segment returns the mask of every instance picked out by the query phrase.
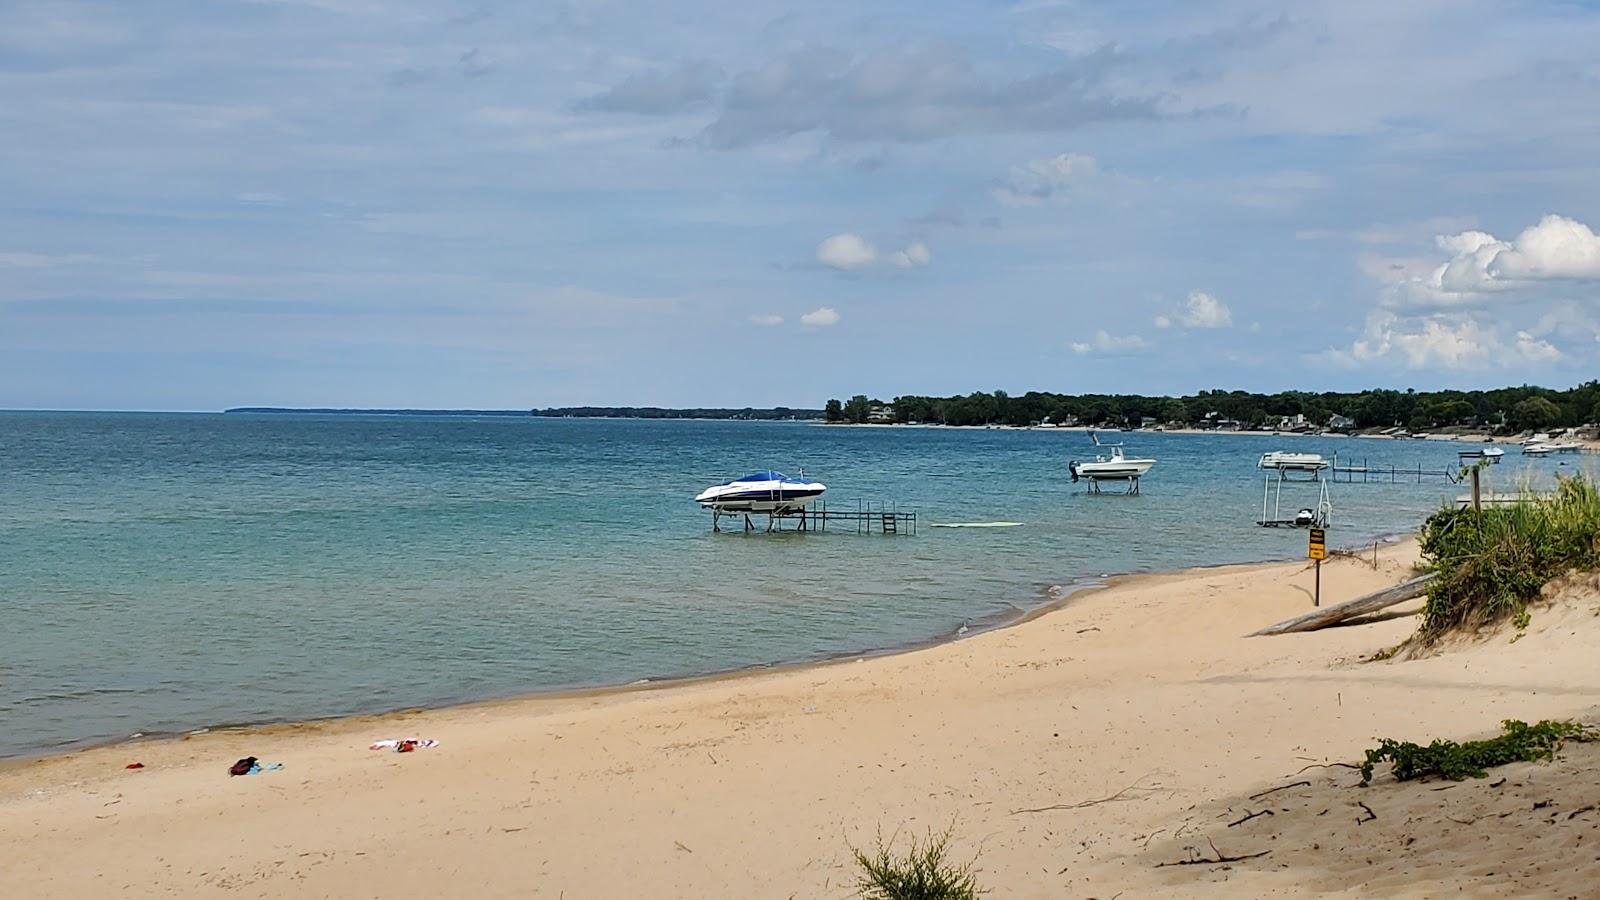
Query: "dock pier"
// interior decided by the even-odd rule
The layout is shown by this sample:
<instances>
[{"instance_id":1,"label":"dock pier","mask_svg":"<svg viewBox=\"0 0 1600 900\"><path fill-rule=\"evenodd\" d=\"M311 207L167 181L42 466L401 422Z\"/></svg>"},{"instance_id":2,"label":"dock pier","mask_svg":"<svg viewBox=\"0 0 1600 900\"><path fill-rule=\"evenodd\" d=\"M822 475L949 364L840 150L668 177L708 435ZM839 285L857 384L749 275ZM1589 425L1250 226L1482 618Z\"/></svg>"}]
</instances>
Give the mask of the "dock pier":
<instances>
[{"instance_id":1,"label":"dock pier","mask_svg":"<svg viewBox=\"0 0 1600 900\"><path fill-rule=\"evenodd\" d=\"M1352 462L1342 463L1336 453L1330 467L1330 479L1336 482L1342 481L1346 483L1390 483L1411 482L1420 483L1430 479L1440 479L1457 484L1463 479L1459 470L1424 468L1420 462L1414 467L1403 467L1392 463L1387 465L1371 465L1365 457L1358 466Z\"/></svg>"},{"instance_id":2,"label":"dock pier","mask_svg":"<svg viewBox=\"0 0 1600 900\"><path fill-rule=\"evenodd\" d=\"M856 501L853 508L829 508L827 504L819 501L813 507L771 512L724 512L713 510L713 531L721 533L720 520L724 517L742 519L743 531L747 533L759 531L769 533L791 531L796 533L827 532L831 522L836 532L898 536L914 536L917 531L917 513L913 511L899 511L897 503L878 501ZM764 516L766 520L764 529L759 520ZM785 528L785 522L792 523L792 527Z\"/></svg>"}]
</instances>

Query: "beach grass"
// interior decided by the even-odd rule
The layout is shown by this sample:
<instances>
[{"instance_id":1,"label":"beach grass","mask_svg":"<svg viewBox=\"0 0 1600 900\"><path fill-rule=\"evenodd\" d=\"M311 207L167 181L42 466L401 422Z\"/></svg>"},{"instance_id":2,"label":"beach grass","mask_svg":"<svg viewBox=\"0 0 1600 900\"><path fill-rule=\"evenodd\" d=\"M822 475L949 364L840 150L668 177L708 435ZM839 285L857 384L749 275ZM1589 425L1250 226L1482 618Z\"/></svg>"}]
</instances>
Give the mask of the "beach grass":
<instances>
[{"instance_id":1,"label":"beach grass","mask_svg":"<svg viewBox=\"0 0 1600 900\"><path fill-rule=\"evenodd\" d=\"M1575 570L1584 571L1600 568L1600 492L1592 475L1580 475L1560 480L1557 490L1546 496L1531 496L1522 502L1479 510L1447 508L1431 516L1422 527L1420 546L1424 562L1437 576L1429 589L1419 636L1429 642L1451 632L1473 629L1511 619L1524 620L1528 605L1551 579Z\"/></svg>"}]
</instances>

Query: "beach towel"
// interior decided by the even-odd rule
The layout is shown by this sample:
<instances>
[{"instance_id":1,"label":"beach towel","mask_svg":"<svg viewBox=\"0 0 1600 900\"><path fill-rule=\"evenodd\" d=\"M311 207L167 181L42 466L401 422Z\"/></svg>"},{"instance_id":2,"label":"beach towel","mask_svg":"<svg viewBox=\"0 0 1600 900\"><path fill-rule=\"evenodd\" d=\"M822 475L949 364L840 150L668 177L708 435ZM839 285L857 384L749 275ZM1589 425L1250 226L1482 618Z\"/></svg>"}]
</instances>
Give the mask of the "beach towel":
<instances>
[{"instance_id":1,"label":"beach towel","mask_svg":"<svg viewBox=\"0 0 1600 900\"><path fill-rule=\"evenodd\" d=\"M387 739L376 741L369 745L369 750L382 750L387 749L397 752L412 752L416 750L427 749L437 746L438 740L417 738L410 738L406 739Z\"/></svg>"},{"instance_id":2,"label":"beach towel","mask_svg":"<svg viewBox=\"0 0 1600 900\"><path fill-rule=\"evenodd\" d=\"M239 760L231 766L229 772L230 776L239 776L260 774L265 771L274 771L284 769L284 764L280 762L262 763L255 757L247 757Z\"/></svg>"}]
</instances>

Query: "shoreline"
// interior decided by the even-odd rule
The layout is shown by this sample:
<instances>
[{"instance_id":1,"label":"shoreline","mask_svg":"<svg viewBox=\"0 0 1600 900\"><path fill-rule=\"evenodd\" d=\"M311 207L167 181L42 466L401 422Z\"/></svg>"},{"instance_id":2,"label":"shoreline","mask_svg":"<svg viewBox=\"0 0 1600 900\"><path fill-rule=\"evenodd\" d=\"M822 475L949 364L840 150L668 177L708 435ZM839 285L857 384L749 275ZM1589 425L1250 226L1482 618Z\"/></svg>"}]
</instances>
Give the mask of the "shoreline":
<instances>
[{"instance_id":1,"label":"shoreline","mask_svg":"<svg viewBox=\"0 0 1600 900\"><path fill-rule=\"evenodd\" d=\"M1301 561L1297 558L1265 559L1146 572L1130 572L1088 577L1065 585L1053 585L1043 590L1051 598L1026 609L1014 607L1015 613L989 617L992 623L961 633L959 629L909 643L886 647L842 652L828 657L770 662L678 676L646 677L626 682L523 692L430 705L418 705L320 717L199 726L186 731L141 733L124 738L89 742L29 754L0 757L0 777L11 771L124 748L178 745L197 738L269 736L414 717L422 714L491 711L571 701L605 700L758 679L770 675L797 674L867 661L917 655L982 636L1014 630L1068 608L1074 598L1115 589L1131 589L1146 580L1195 578L1210 573L1254 571ZM1410 532L1378 538L1378 546L1391 549L1417 543Z\"/></svg>"},{"instance_id":2,"label":"shoreline","mask_svg":"<svg viewBox=\"0 0 1600 900\"><path fill-rule=\"evenodd\" d=\"M1600 710L1592 641L1600 632L1600 580L1561 609L1539 609L1517 641L1493 634L1428 659L1368 661L1415 631L1414 607L1355 626L1263 639L1245 634L1310 608L1311 567L1300 560L1124 576L1014 624L916 650L598 691L224 732L105 747L0 766L0 840L15 851L8 881L21 896L164 895L239 889L252 896L345 896L407 891L535 896L839 896L854 880L847 847L870 847L874 835L955 827L957 858L979 855L982 886L1014 896L1293 896L1351 888L1339 844L1296 840L1262 862L1223 870L1154 868L1187 852L1170 831L1178 822L1212 823L1211 804L1245 802L1307 765L1357 758L1377 735L1420 740L1477 736L1503 718L1568 718ZM1334 557L1322 566L1323 603L1330 605L1407 578L1418 549L1407 540L1366 558ZM1309 813L1306 828L1321 827L1316 811L1364 798L1386 824L1407 818L1385 787L1351 795L1342 781ZM1260 852L1284 817L1213 833L1227 853ZM1400 884L1385 896L1418 896L1445 889L1437 878L1408 880L1405 856L1392 867L1359 876ZM439 746L407 756L368 750L373 739L436 738ZM284 764L284 770L230 779L226 766L244 755ZM1483 871L1440 869L1452 885L1483 887L1505 861ZM1408 804L1439 804L1463 795L1422 790ZM1129 803L1084 803L1120 792Z\"/></svg>"},{"instance_id":3,"label":"shoreline","mask_svg":"<svg viewBox=\"0 0 1600 900\"><path fill-rule=\"evenodd\" d=\"M0 756L0 774L11 768L98 750L182 741L209 734L246 735L259 732L344 722L378 720L394 716L532 702L584 699L720 682L774 672L798 671L855 661L916 653L986 634L1016 628L1064 608L1081 595L1129 585L1138 579L1184 576L1231 569L1270 566L1296 561L1299 557L1268 557L1253 560L1142 572L1116 572L1082 578L1042 588L1043 602L996 613L968 622L956 629L891 646L847 650L819 657L780 660L678 675L644 676L630 681L526 691L417 705L407 705L297 719L267 719L254 722L203 724L181 731L141 732L120 738L88 739L33 752ZM1387 548L1414 540L1415 530L1382 535L1358 545L1333 547L1334 554L1374 545Z\"/></svg>"},{"instance_id":4,"label":"shoreline","mask_svg":"<svg viewBox=\"0 0 1600 900\"><path fill-rule=\"evenodd\" d=\"M421 705L408 705L299 719L269 719L252 722L198 725L188 730L161 732L140 732L123 738L91 739L35 752L0 756L0 775L9 769L95 751L177 742L206 735L245 735L411 715L550 701L591 699L723 682L770 673L800 671L839 664L915 653L1021 625L1062 608L1080 595L1117 586L1133 579L1236 566L1265 565L1282 560L1261 560L1158 572L1117 573L1087 577L1062 585L1052 585L1041 591L1048 599L1025 608L1015 607L967 623L960 628L921 639L885 647L848 650L824 656L759 663L680 675L646 676L631 681L518 692Z\"/></svg>"}]
</instances>

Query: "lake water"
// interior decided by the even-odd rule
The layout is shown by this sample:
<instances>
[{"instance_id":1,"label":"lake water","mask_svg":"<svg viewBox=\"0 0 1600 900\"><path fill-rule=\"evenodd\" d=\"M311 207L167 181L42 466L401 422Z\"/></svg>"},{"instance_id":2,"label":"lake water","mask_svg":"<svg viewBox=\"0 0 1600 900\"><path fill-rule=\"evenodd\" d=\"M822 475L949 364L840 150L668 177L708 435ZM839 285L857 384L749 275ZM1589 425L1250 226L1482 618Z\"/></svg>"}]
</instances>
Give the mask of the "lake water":
<instances>
[{"instance_id":1,"label":"lake water","mask_svg":"<svg viewBox=\"0 0 1600 900\"><path fill-rule=\"evenodd\" d=\"M1125 434L1130 453L1159 459L1140 496L1091 496L1067 479L1066 460L1093 454L1083 433L1003 430L832 428L800 423L0 412L0 756L39 752L86 742L228 724L294 720L690 674L908 645L1048 602L1050 588L1119 573L1304 555L1305 533L1256 527L1263 487L1257 457L1274 448L1352 455L1378 463L1453 469L1458 444L1341 439ZM920 514L916 536L718 534L690 498L706 485L769 467L825 481L831 506L883 499ZM1407 530L1462 488L1438 482L1333 486L1336 546ZM1285 490L1285 512L1315 504L1314 487ZM1494 472L1504 488L1527 463L1512 451ZM938 529L933 522L1023 522L1005 529ZM1531 463L1547 474L1562 460Z\"/></svg>"}]
</instances>

